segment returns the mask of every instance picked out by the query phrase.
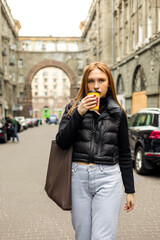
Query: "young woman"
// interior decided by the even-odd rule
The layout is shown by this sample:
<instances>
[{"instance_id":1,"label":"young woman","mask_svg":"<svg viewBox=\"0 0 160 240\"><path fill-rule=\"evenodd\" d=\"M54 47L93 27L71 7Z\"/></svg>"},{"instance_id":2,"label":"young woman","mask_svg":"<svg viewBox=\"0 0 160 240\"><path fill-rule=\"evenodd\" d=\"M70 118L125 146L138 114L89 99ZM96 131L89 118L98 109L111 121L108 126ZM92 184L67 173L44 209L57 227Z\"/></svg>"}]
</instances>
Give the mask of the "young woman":
<instances>
[{"instance_id":1,"label":"young woman","mask_svg":"<svg viewBox=\"0 0 160 240\"><path fill-rule=\"evenodd\" d=\"M66 149L73 145L72 181L72 222L75 233L76 240L115 240L119 213L123 195L122 182L123 182L126 194L126 203L124 209L129 213L134 207L134 185L132 165L128 136L128 127L126 114L120 105L117 100L113 79L110 71L104 63L98 62L94 62L87 67L84 72L80 89L75 99L70 102L66 107L56 137L56 141L60 148ZM98 105L98 101L97 97L93 95L87 96L88 91L100 91L100 106L99 110L100 116L97 112L88 110Z\"/></svg>"}]
</instances>

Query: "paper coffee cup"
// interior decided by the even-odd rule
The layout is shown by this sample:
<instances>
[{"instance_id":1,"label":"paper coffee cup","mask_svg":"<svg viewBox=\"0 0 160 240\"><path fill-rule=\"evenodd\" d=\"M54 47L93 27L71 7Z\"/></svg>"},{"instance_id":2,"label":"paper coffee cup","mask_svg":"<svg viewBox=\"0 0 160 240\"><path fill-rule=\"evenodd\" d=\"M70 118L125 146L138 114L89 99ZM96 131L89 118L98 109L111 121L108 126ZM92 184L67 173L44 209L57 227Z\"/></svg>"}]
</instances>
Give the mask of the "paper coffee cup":
<instances>
[{"instance_id":1,"label":"paper coffee cup","mask_svg":"<svg viewBox=\"0 0 160 240\"><path fill-rule=\"evenodd\" d=\"M97 103L99 104L95 105L97 106L88 110L93 111L99 110L100 96L100 92L98 91L90 91L86 93L88 94L86 95L96 95L97 99L98 97L98 102Z\"/></svg>"}]
</instances>

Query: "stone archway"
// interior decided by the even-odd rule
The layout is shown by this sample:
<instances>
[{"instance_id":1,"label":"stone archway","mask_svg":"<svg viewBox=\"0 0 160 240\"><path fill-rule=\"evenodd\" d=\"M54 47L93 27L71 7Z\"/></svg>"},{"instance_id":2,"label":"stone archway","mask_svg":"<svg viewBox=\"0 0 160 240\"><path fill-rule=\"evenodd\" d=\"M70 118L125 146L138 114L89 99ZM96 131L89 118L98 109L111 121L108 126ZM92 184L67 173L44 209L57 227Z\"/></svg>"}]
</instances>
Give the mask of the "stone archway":
<instances>
[{"instance_id":1,"label":"stone archway","mask_svg":"<svg viewBox=\"0 0 160 240\"><path fill-rule=\"evenodd\" d=\"M116 88L117 92L117 98L122 107L125 109L125 102L124 91L125 93L124 88L124 82L121 74L119 74L117 80Z\"/></svg>"},{"instance_id":2,"label":"stone archway","mask_svg":"<svg viewBox=\"0 0 160 240\"><path fill-rule=\"evenodd\" d=\"M36 73L40 70L47 67L56 67L60 69L66 73L69 78L71 83L70 94L71 98L75 97L77 90L76 78L72 70L64 63L53 60L44 60L44 61L39 63L32 67L32 68L29 72L26 78L25 89L24 107L23 111L23 115L26 117L30 117L31 114L30 113L32 110L32 100L31 83L33 78Z\"/></svg>"}]
</instances>

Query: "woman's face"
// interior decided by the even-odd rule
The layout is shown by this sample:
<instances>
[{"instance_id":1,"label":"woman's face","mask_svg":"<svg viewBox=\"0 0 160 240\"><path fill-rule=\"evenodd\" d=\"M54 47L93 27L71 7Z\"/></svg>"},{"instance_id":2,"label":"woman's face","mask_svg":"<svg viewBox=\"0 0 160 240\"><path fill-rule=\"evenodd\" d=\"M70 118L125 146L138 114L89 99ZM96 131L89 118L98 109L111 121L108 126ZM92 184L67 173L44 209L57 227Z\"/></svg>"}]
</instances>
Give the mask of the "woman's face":
<instances>
[{"instance_id":1,"label":"woman's face","mask_svg":"<svg viewBox=\"0 0 160 240\"><path fill-rule=\"evenodd\" d=\"M104 98L105 97L108 90L109 83L107 75L102 71L96 68L89 73L87 83L88 91L99 91L100 93L100 98Z\"/></svg>"}]
</instances>

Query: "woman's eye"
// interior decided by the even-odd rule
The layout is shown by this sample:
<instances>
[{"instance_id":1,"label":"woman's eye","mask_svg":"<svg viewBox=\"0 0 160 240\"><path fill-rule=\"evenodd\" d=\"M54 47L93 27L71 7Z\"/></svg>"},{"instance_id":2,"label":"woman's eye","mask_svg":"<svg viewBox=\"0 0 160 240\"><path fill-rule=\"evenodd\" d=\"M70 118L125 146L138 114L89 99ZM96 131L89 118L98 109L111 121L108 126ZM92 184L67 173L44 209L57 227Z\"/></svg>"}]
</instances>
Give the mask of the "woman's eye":
<instances>
[{"instance_id":1,"label":"woman's eye","mask_svg":"<svg viewBox=\"0 0 160 240\"><path fill-rule=\"evenodd\" d=\"M88 83L94 83L94 80L89 80Z\"/></svg>"},{"instance_id":2,"label":"woman's eye","mask_svg":"<svg viewBox=\"0 0 160 240\"><path fill-rule=\"evenodd\" d=\"M100 79L99 82L104 82L104 79Z\"/></svg>"}]
</instances>

